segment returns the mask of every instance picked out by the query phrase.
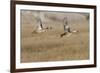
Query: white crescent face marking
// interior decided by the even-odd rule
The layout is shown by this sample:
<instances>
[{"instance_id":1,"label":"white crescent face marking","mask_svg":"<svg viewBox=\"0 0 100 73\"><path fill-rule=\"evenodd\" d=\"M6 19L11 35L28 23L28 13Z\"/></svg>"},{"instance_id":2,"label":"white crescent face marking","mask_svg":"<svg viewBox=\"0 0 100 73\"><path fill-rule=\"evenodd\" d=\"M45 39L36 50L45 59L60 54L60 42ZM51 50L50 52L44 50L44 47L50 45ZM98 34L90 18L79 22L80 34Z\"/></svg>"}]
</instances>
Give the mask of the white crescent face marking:
<instances>
[{"instance_id":1,"label":"white crescent face marking","mask_svg":"<svg viewBox=\"0 0 100 73\"><path fill-rule=\"evenodd\" d=\"M74 33L79 32L77 30L73 30L75 31L71 31Z\"/></svg>"},{"instance_id":2,"label":"white crescent face marking","mask_svg":"<svg viewBox=\"0 0 100 73\"><path fill-rule=\"evenodd\" d=\"M64 27L67 29L70 27L68 25Z\"/></svg>"},{"instance_id":3,"label":"white crescent face marking","mask_svg":"<svg viewBox=\"0 0 100 73\"><path fill-rule=\"evenodd\" d=\"M42 30L41 26L38 26L38 30Z\"/></svg>"}]
</instances>

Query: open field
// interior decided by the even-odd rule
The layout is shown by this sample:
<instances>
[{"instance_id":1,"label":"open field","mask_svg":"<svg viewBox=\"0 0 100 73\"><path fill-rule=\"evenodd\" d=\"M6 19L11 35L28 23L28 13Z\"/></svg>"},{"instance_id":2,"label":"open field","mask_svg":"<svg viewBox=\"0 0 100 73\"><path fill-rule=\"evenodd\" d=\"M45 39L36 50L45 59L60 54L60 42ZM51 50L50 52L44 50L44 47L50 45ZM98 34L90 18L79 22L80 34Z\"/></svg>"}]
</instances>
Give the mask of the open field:
<instances>
[{"instance_id":1,"label":"open field","mask_svg":"<svg viewBox=\"0 0 100 73\"><path fill-rule=\"evenodd\" d=\"M29 19L31 23L28 23L28 20L24 18L26 17L24 16L22 16L21 33L21 62L38 62L42 61L40 62L47 61L57 61L74 60L80 60L89 59L89 25L88 20L86 20L84 16L84 20L83 20L82 21L80 16L83 16L82 14L80 15L74 14L74 12L70 19L74 17L72 16L75 15L81 20L76 20L78 19L76 18L75 17L76 21L72 20L73 21L69 23L72 29L76 29L80 32L76 33L74 33L69 37L67 37L67 35L61 38L60 35L61 34L65 31L63 31L63 26L61 21L57 21L57 20L55 21L51 20L51 22L49 18L48 17L48 22L44 22L45 25L48 26L52 26L53 28L53 29L46 31L48 32L36 33L32 33L35 29L34 27L39 24L37 23L36 22ZM30 18L31 18L31 15L27 14L26 16ZM64 15L62 17L66 15L64 13ZM34 20L34 17L33 18ZM46 25L47 24L49 25Z\"/></svg>"}]
</instances>

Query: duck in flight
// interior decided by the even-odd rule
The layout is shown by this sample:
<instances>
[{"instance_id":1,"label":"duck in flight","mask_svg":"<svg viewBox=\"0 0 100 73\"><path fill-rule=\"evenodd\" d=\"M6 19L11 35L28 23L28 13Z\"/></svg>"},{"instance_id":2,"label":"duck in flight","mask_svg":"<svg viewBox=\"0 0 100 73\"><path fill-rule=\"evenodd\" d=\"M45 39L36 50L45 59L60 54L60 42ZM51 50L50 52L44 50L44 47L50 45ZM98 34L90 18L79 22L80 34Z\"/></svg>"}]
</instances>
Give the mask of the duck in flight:
<instances>
[{"instance_id":1,"label":"duck in flight","mask_svg":"<svg viewBox=\"0 0 100 73\"><path fill-rule=\"evenodd\" d=\"M71 31L71 29L69 25L68 26L68 22L67 18L64 18L64 22L63 20L64 24L63 22L64 29L64 33L63 33L59 36L62 37L66 35L69 36L73 33L79 32L76 30Z\"/></svg>"}]
</instances>

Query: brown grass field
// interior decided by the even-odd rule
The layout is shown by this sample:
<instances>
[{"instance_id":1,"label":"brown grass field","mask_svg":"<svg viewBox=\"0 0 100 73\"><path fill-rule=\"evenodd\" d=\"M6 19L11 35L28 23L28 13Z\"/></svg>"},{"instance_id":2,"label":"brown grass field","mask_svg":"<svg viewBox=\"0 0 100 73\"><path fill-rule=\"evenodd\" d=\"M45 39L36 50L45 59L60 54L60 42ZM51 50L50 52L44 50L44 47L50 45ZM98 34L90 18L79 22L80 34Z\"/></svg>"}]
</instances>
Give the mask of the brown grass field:
<instances>
[{"instance_id":1,"label":"brown grass field","mask_svg":"<svg viewBox=\"0 0 100 73\"><path fill-rule=\"evenodd\" d=\"M49 27L50 25L54 28L53 29L46 31L48 32L36 33L32 33L34 29L34 25L35 25L39 24L35 22L35 20L32 21L31 19L28 19L32 17L29 12L28 14L24 15L22 15L21 24L21 62L37 62L54 61L59 61L76 60L82 60L89 59L89 25L88 20L86 20L84 16L81 14L79 15L75 13L73 13L73 15L70 12L69 14L65 13L63 16L62 14L62 17L65 16L65 14L69 15L70 15L70 20L72 16L72 19L74 14L75 16L76 14L77 18L74 18L78 20L72 21L75 19L73 19L69 24L70 24L72 29L76 29L80 32L76 33L74 33L69 37L67 37L67 35L61 38L60 35L61 34L65 31L63 31L63 26L61 21L56 21L58 20L53 21L53 20L46 22L45 23L46 26L48 23ZM34 16L33 19L35 19ZM49 17L48 20L50 20ZM60 14L59 16L61 17ZM81 18L83 17L84 19ZM79 21L78 18L80 19Z\"/></svg>"}]
</instances>

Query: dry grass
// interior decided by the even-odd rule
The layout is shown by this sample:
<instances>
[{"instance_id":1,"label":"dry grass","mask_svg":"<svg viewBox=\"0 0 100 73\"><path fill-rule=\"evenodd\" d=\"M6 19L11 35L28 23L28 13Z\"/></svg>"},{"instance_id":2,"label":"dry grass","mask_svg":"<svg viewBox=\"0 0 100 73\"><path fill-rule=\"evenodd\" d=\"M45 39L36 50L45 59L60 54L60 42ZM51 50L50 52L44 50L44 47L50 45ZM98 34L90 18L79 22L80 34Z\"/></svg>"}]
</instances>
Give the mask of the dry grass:
<instances>
[{"instance_id":1,"label":"dry grass","mask_svg":"<svg viewBox=\"0 0 100 73\"><path fill-rule=\"evenodd\" d=\"M88 32L84 31L80 32L80 35L79 33L71 35L71 37L63 36L65 37L61 38L60 37L61 32L53 32L55 31L50 32L46 32L38 34L33 33L33 34L30 32L29 34L28 31L24 32L27 33L27 37L26 35L22 37L22 43L20 44L22 44L21 48L22 46L21 53L21 62L30 62L37 61L35 62L40 61L49 61L64 60L73 60L88 59L89 57L88 44L89 46L88 41ZM31 31L31 29L29 30Z\"/></svg>"}]
</instances>

